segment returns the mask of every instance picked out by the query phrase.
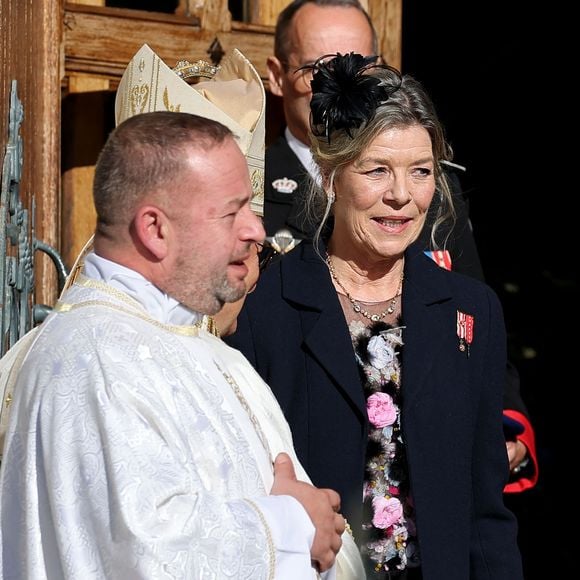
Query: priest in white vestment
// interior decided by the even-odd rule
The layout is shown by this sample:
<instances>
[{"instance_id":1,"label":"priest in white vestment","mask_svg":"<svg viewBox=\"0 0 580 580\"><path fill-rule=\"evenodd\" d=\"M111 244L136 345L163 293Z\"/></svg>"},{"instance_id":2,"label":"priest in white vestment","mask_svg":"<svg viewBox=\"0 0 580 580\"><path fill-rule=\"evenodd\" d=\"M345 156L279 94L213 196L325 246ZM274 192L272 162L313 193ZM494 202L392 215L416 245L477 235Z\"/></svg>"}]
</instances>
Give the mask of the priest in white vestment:
<instances>
[{"instance_id":1,"label":"priest in white vestment","mask_svg":"<svg viewBox=\"0 0 580 580\"><path fill-rule=\"evenodd\" d=\"M120 125L109 139L96 167L95 202L98 218L94 251L85 258L84 267L39 329L17 375L0 476L0 577L4 579L234 579L238 580L331 578L358 580L365 578L357 551L331 491L314 489L296 457L288 425L271 391L241 354L198 326L202 317L243 296L249 246L265 237L261 222L250 210L251 186L244 158L230 133L216 137L217 124L186 113L139 114ZM301 483L292 481L292 467L277 455L286 452ZM334 565L326 554L338 551Z\"/></svg>"},{"instance_id":2,"label":"priest in white vestment","mask_svg":"<svg viewBox=\"0 0 580 580\"><path fill-rule=\"evenodd\" d=\"M132 270L90 254L85 261L85 269L41 328L20 375L12 415L13 427L5 454L0 493L5 578L211 578L254 579L274 577L292 579L313 577L309 559L314 527L299 502L288 496L267 496L272 484L272 458L283 450L291 456L299 478L308 481L293 451L289 429L273 394L240 353L194 325L202 317L179 304ZM12 576L10 564L14 559L27 566Z\"/></svg>"}]
</instances>

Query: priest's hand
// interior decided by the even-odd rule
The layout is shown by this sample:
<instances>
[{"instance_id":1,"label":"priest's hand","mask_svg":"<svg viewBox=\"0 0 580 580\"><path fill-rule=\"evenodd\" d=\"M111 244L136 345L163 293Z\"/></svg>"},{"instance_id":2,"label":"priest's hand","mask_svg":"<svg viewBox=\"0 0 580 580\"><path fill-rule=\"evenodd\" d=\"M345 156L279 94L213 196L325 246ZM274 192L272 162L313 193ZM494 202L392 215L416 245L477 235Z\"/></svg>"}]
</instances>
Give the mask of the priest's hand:
<instances>
[{"instance_id":1,"label":"priest's hand","mask_svg":"<svg viewBox=\"0 0 580 580\"><path fill-rule=\"evenodd\" d=\"M340 508L340 497L338 493L330 489L319 489L310 484L297 480L292 461L286 453L280 453L276 458L274 465L274 481L271 491L271 495L290 495L300 502L310 517L316 530L311 549L311 557L314 565L321 573L332 567L342 544L341 536L345 528L345 520L338 512Z\"/></svg>"}]
</instances>

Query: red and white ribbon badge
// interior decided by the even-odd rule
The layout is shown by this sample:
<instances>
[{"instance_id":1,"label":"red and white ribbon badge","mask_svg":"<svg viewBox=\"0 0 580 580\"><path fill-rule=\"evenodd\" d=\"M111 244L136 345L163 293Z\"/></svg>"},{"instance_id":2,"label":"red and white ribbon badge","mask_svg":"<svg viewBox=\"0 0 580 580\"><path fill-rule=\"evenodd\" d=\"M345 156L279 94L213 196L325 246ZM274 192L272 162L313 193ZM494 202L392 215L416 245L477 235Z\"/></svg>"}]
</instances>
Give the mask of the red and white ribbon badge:
<instances>
[{"instance_id":1,"label":"red and white ribbon badge","mask_svg":"<svg viewBox=\"0 0 580 580\"><path fill-rule=\"evenodd\" d=\"M469 357L469 348L473 341L474 317L458 310L457 313L457 334L459 338L459 350L462 352L466 352Z\"/></svg>"}]
</instances>

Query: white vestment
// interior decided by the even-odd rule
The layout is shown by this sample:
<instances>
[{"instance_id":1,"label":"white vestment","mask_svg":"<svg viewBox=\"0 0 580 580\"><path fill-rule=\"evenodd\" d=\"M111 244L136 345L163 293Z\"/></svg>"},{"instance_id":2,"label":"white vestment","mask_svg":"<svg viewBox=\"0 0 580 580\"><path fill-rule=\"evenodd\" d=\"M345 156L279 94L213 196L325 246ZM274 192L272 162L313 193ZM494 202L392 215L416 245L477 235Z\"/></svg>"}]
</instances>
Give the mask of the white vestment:
<instances>
[{"instance_id":1,"label":"white vestment","mask_svg":"<svg viewBox=\"0 0 580 580\"><path fill-rule=\"evenodd\" d=\"M0 578L25 580L56 579L271 579L297 580L317 577L309 558L315 528L300 503L290 496L268 496L273 482L272 460L283 450L291 456L299 479L309 481L294 452L289 427L271 391L240 353L193 324L202 318L165 295L137 273L92 255L86 258L85 271L67 291L42 326L17 376L0 474ZM346 532L336 565L323 578L360 580L364 575L356 547Z\"/></svg>"}]
</instances>

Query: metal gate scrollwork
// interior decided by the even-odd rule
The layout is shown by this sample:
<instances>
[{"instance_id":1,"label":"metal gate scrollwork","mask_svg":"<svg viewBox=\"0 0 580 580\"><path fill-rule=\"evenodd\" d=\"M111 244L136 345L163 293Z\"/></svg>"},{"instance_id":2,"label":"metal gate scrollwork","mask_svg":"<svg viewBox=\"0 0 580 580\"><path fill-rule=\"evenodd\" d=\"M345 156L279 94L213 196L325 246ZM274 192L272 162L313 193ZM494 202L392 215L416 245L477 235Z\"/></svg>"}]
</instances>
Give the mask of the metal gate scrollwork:
<instances>
[{"instance_id":1,"label":"metal gate scrollwork","mask_svg":"<svg viewBox=\"0 0 580 580\"><path fill-rule=\"evenodd\" d=\"M34 254L37 249L48 254L58 271L59 284L62 289L66 276L66 269L57 251L47 244L36 239L34 235L34 197L31 195L31 209L24 207L20 194L20 186L23 157L23 148L20 129L24 116L23 106L17 95L17 82L13 80L11 86L9 116L9 135L2 166L0 208L0 328L1 332L0 347L0 357L35 325L43 320L50 311L50 307L34 303Z\"/></svg>"}]
</instances>

